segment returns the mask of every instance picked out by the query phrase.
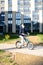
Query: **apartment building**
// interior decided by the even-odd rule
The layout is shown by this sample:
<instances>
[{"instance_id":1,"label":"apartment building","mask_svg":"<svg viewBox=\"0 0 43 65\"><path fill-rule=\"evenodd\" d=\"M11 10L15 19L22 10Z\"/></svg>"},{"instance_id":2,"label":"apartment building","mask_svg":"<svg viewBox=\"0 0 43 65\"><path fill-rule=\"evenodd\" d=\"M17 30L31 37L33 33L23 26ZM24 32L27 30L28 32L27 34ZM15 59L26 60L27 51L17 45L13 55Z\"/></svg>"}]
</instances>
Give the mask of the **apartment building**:
<instances>
[{"instance_id":1,"label":"apartment building","mask_svg":"<svg viewBox=\"0 0 43 65\"><path fill-rule=\"evenodd\" d=\"M42 7L43 3L43 0L0 0L0 33L6 32L7 33L18 33L19 31L19 27L21 23L24 23L25 27L25 32L43 32L43 5Z\"/></svg>"}]
</instances>

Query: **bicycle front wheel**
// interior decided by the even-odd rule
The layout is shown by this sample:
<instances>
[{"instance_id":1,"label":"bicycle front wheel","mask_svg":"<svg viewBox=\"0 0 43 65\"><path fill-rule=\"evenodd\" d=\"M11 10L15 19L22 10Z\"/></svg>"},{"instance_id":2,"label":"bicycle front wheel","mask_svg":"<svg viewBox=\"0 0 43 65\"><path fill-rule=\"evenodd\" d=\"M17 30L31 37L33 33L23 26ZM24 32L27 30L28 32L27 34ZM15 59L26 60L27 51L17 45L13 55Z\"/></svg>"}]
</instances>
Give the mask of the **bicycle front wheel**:
<instances>
[{"instance_id":1,"label":"bicycle front wheel","mask_svg":"<svg viewBox=\"0 0 43 65\"><path fill-rule=\"evenodd\" d=\"M30 43L28 43L28 49L32 50L33 49L33 45L30 41Z\"/></svg>"},{"instance_id":2,"label":"bicycle front wheel","mask_svg":"<svg viewBox=\"0 0 43 65\"><path fill-rule=\"evenodd\" d=\"M21 48L21 43L22 42L18 41L16 43L16 48Z\"/></svg>"}]
</instances>

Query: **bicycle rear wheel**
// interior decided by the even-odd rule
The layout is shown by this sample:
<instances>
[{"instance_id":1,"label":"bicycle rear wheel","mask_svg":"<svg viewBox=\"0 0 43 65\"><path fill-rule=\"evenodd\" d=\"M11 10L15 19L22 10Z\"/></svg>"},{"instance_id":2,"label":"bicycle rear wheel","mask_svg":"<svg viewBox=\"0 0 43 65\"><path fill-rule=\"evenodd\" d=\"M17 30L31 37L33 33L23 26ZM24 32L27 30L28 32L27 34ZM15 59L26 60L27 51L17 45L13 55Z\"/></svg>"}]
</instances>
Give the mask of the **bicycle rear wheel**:
<instances>
[{"instance_id":1,"label":"bicycle rear wheel","mask_svg":"<svg viewBox=\"0 0 43 65\"><path fill-rule=\"evenodd\" d=\"M28 43L28 49L32 50L33 49L33 45L30 41L30 43Z\"/></svg>"}]
</instances>

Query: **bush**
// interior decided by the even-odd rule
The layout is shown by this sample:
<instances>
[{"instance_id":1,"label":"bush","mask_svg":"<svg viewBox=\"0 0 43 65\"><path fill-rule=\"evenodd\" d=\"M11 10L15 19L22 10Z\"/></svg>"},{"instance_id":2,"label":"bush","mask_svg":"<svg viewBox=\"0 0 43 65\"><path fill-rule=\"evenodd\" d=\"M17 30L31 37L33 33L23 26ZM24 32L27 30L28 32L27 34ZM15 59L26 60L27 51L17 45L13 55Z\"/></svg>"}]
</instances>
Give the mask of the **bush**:
<instances>
[{"instance_id":1,"label":"bush","mask_svg":"<svg viewBox=\"0 0 43 65\"><path fill-rule=\"evenodd\" d=\"M10 37L11 36L7 34L6 36L5 34L5 40L8 40Z\"/></svg>"},{"instance_id":2,"label":"bush","mask_svg":"<svg viewBox=\"0 0 43 65\"><path fill-rule=\"evenodd\" d=\"M5 39L2 40L5 41Z\"/></svg>"}]
</instances>

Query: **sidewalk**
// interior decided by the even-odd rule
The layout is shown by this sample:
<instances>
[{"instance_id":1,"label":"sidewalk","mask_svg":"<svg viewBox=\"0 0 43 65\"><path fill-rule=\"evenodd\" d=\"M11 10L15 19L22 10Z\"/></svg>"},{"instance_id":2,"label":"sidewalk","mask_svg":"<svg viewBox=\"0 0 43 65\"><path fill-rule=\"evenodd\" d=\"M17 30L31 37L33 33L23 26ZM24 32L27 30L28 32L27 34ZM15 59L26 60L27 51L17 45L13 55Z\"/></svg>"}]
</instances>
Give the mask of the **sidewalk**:
<instances>
[{"instance_id":1,"label":"sidewalk","mask_svg":"<svg viewBox=\"0 0 43 65\"><path fill-rule=\"evenodd\" d=\"M0 49L4 50L7 49L15 48L16 47L15 44L0 44Z\"/></svg>"},{"instance_id":2,"label":"sidewalk","mask_svg":"<svg viewBox=\"0 0 43 65\"><path fill-rule=\"evenodd\" d=\"M15 44L0 44L0 50L5 50L6 51L13 52L11 53L17 52L25 54L29 54L37 56L43 56L43 46L37 46L33 49L35 50L29 50L28 48L24 48L18 49L15 47Z\"/></svg>"}]
</instances>

